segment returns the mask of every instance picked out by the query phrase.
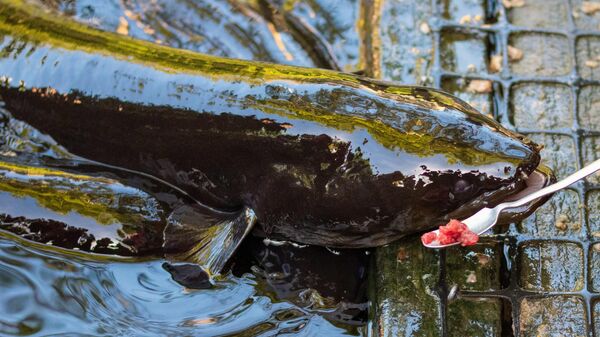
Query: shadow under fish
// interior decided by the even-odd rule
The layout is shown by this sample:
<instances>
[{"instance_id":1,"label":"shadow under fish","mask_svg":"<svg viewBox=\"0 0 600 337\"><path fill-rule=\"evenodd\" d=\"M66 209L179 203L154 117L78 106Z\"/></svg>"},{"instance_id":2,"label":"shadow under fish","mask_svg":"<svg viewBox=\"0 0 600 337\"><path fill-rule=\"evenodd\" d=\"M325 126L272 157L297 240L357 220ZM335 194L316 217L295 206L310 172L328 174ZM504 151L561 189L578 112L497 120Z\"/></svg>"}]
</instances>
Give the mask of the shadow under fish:
<instances>
[{"instance_id":1,"label":"shadow under fish","mask_svg":"<svg viewBox=\"0 0 600 337\"><path fill-rule=\"evenodd\" d=\"M450 218L466 218L478 210L538 189L553 179L551 171L539 166L539 147L523 137L508 130L456 98L431 88L401 86L338 72L221 58L160 46L93 29L62 18L52 17L20 2L0 0L1 57L0 62L0 94L9 114L41 133L50 136L67 155L67 159L41 160L45 166L96 177L112 175L115 180L156 197L170 195L162 200L170 209L163 225L148 242L177 259L197 263L217 274L249 232L273 239L340 248L363 248L383 245L407 235L436 227ZM527 216L547 199L541 200L503 214L499 222L509 222ZM151 190L154 185L175 192L163 194ZM148 247L137 247L137 253Z\"/></svg>"}]
</instances>

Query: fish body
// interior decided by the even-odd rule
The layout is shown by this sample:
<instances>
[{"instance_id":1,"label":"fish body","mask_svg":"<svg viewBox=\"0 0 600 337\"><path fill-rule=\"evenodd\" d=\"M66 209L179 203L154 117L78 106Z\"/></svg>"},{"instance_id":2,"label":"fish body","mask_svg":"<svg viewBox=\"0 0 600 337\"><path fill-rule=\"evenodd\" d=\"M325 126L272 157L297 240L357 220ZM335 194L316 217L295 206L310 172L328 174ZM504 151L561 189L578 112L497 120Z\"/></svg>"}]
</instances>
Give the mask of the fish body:
<instances>
[{"instance_id":1,"label":"fish body","mask_svg":"<svg viewBox=\"0 0 600 337\"><path fill-rule=\"evenodd\" d=\"M409 234L433 228L451 217L465 217L524 188L526 177L535 171L540 161L539 146L510 131L457 98L435 89L397 85L339 72L216 57L161 46L100 31L60 18L55 18L17 1L1 0L0 13L1 54L0 63L0 94L8 113L49 136L72 156L152 177L177 188L210 209L251 214L258 222L255 232L268 237L330 247L351 248L380 246Z\"/></svg>"}]
</instances>

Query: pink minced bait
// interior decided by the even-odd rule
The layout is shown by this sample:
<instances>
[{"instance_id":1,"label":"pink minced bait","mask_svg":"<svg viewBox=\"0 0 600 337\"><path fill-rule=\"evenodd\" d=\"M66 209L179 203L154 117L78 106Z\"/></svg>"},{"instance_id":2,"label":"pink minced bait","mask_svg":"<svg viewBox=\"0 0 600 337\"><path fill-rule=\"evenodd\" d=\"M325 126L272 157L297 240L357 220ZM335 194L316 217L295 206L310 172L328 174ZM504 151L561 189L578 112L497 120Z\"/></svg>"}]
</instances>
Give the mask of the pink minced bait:
<instances>
[{"instance_id":1,"label":"pink minced bait","mask_svg":"<svg viewBox=\"0 0 600 337\"><path fill-rule=\"evenodd\" d=\"M463 246L470 246L476 244L479 239L478 235L470 230L468 228L465 224L458 220L452 219L445 225L439 226L439 234L432 232L425 233L421 237L423 244L430 244L435 241L437 241L443 245L456 243L460 243Z\"/></svg>"}]
</instances>

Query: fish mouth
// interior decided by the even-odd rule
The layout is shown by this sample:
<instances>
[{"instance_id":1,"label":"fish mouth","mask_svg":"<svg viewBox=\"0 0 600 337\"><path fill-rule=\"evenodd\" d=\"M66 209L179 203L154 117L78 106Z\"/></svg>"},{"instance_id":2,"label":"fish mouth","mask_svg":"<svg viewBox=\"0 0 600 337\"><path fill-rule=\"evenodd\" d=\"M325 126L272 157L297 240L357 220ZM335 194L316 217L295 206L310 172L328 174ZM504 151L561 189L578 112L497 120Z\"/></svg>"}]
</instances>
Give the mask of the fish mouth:
<instances>
[{"instance_id":1,"label":"fish mouth","mask_svg":"<svg viewBox=\"0 0 600 337\"><path fill-rule=\"evenodd\" d=\"M460 207L446 216L444 220L448 221L451 219L465 219L472 215L484 207L493 207L501 203L513 201L520 199L524 197L556 182L556 178L551 169L544 165L540 165L528 175L523 173L523 177L519 183L515 183L501 188L497 190L485 193L472 201ZM549 194L518 207L507 209L501 212L498 219L497 224L508 224L521 221L530 215L553 195Z\"/></svg>"}]
</instances>

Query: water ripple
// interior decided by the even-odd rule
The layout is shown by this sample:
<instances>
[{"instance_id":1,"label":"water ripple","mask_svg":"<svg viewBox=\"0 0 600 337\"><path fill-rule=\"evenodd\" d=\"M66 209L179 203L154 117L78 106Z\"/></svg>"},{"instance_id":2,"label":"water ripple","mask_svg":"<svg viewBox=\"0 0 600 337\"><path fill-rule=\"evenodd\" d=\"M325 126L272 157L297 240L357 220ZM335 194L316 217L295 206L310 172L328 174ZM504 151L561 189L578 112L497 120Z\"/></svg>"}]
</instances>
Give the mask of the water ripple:
<instances>
[{"instance_id":1,"label":"water ripple","mask_svg":"<svg viewBox=\"0 0 600 337\"><path fill-rule=\"evenodd\" d=\"M303 336L320 335L334 336L349 335L348 331L334 325L318 315L288 302L278 302L259 292L258 280L250 273L240 278L230 275L217 282L216 287L210 290L188 290L174 282L161 266L163 261L119 262L94 261L36 249L5 238L0 238L0 292L4 295L0 305L0 334L6 335L83 336L176 336L185 335L196 336L235 335L248 336L297 335Z\"/></svg>"}]
</instances>

